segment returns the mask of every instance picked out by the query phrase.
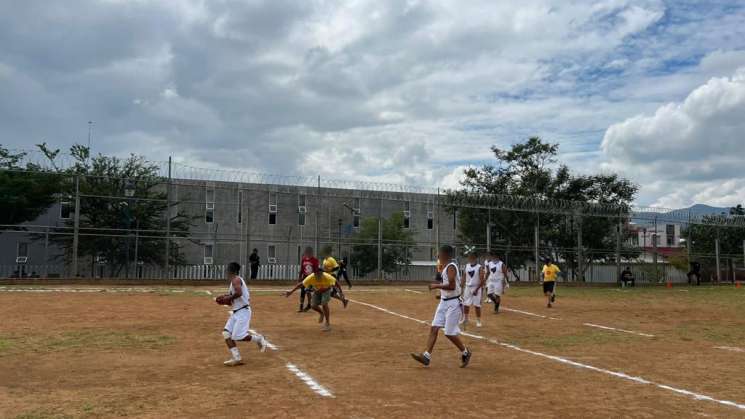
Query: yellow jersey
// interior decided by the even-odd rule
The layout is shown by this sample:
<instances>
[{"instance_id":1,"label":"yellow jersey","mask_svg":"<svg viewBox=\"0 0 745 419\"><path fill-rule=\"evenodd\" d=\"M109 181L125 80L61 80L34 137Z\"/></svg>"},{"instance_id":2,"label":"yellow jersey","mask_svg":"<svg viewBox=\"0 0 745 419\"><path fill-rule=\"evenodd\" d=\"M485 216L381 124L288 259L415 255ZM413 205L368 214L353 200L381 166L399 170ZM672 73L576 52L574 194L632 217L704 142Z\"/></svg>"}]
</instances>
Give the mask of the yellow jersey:
<instances>
[{"instance_id":1,"label":"yellow jersey","mask_svg":"<svg viewBox=\"0 0 745 419\"><path fill-rule=\"evenodd\" d=\"M555 265L553 264L544 265L544 266L542 270L545 283L546 282L551 282L556 280L557 276L557 274L561 272L559 268Z\"/></svg>"},{"instance_id":2,"label":"yellow jersey","mask_svg":"<svg viewBox=\"0 0 745 419\"><path fill-rule=\"evenodd\" d=\"M303 283L303 287L313 287L319 290L324 290L333 287L336 283L335 277L329 274L324 272L321 279L317 278L316 274L311 274L304 278Z\"/></svg>"},{"instance_id":3,"label":"yellow jersey","mask_svg":"<svg viewBox=\"0 0 745 419\"><path fill-rule=\"evenodd\" d=\"M337 268L340 266L338 264L334 257L329 256L323 260L323 268L324 272L331 273Z\"/></svg>"}]
</instances>

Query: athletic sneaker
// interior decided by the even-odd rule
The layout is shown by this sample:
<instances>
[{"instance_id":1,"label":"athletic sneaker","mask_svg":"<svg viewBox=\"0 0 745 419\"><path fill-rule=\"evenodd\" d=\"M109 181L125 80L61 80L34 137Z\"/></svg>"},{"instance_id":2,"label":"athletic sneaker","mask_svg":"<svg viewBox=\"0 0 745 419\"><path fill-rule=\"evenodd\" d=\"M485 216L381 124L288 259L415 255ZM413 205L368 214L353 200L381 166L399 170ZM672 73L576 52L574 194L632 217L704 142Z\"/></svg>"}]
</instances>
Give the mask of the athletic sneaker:
<instances>
[{"instance_id":1,"label":"athletic sneaker","mask_svg":"<svg viewBox=\"0 0 745 419\"><path fill-rule=\"evenodd\" d=\"M417 361L425 366L429 366L430 362L430 359L419 353L410 353L411 357Z\"/></svg>"},{"instance_id":2,"label":"athletic sneaker","mask_svg":"<svg viewBox=\"0 0 745 419\"><path fill-rule=\"evenodd\" d=\"M325 326L322 326L321 330L325 332L327 332L331 331L331 326L327 324L323 325Z\"/></svg>"},{"instance_id":3,"label":"athletic sneaker","mask_svg":"<svg viewBox=\"0 0 745 419\"><path fill-rule=\"evenodd\" d=\"M476 325L478 328L482 327L482 324L480 320L478 320L476 321Z\"/></svg>"},{"instance_id":4,"label":"athletic sneaker","mask_svg":"<svg viewBox=\"0 0 745 419\"><path fill-rule=\"evenodd\" d=\"M308 304L306 307L301 310L304 312L306 312L310 310L311 308L310 304L309 306Z\"/></svg>"},{"instance_id":5,"label":"athletic sneaker","mask_svg":"<svg viewBox=\"0 0 745 419\"><path fill-rule=\"evenodd\" d=\"M461 368L465 368L469 363L472 355L472 352L469 350L471 349L466 349L466 352L461 355L462 361Z\"/></svg>"},{"instance_id":6,"label":"athletic sneaker","mask_svg":"<svg viewBox=\"0 0 745 419\"><path fill-rule=\"evenodd\" d=\"M225 364L223 365L232 367L233 366L243 365L243 363L241 359L231 359L223 363Z\"/></svg>"},{"instance_id":7,"label":"athletic sneaker","mask_svg":"<svg viewBox=\"0 0 745 419\"><path fill-rule=\"evenodd\" d=\"M259 348L260 352L265 352L267 347L267 342L264 336L260 335L259 338L256 343Z\"/></svg>"},{"instance_id":8,"label":"athletic sneaker","mask_svg":"<svg viewBox=\"0 0 745 419\"><path fill-rule=\"evenodd\" d=\"M345 298L345 299L342 300L343 306L345 308L346 308L349 302L349 300Z\"/></svg>"}]
</instances>

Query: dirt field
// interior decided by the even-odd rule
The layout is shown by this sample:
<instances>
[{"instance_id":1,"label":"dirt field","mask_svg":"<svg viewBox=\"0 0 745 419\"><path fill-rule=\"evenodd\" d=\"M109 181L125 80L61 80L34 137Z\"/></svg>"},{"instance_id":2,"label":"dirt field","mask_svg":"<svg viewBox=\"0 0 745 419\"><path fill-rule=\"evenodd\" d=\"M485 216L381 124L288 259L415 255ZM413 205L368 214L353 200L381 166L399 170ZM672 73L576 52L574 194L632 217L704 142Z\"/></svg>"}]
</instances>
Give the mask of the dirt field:
<instances>
[{"instance_id":1,"label":"dirt field","mask_svg":"<svg viewBox=\"0 0 745 419\"><path fill-rule=\"evenodd\" d=\"M0 286L0 418L187 417L327 417L360 418L470 417L641 417L745 417L745 288L724 287L632 289L560 288L556 308L546 309L538 287L511 287L498 316L486 305L481 329L469 324L465 340L474 353L470 367L459 369L459 353L441 336L428 369L411 360L409 352L423 350L429 326L415 320L430 321L437 302L423 287L354 287L348 295L354 300L345 311L337 301L332 302L332 332L321 332L314 313L296 314L297 295L287 299L279 296L279 287L252 288L253 328L266 336L277 348L260 354L253 344L239 343L246 364L232 369L221 364L229 356L220 333L228 313L210 299L221 290L210 288L143 288L49 287L44 293L41 287Z\"/></svg>"}]
</instances>

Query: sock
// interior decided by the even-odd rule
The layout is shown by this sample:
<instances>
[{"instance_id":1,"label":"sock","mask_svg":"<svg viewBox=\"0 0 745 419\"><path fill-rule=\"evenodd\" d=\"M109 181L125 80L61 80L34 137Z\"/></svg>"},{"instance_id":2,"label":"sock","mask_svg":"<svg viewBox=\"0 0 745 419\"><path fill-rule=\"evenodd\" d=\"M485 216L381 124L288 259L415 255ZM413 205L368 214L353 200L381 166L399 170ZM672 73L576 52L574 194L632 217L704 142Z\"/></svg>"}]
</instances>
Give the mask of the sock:
<instances>
[{"instance_id":1,"label":"sock","mask_svg":"<svg viewBox=\"0 0 745 419\"><path fill-rule=\"evenodd\" d=\"M425 351L422 355L423 357L427 359L431 359L431 354L427 351Z\"/></svg>"},{"instance_id":2,"label":"sock","mask_svg":"<svg viewBox=\"0 0 745 419\"><path fill-rule=\"evenodd\" d=\"M230 348L230 351L234 360L241 360L240 352L239 351L237 347L232 347L234 348Z\"/></svg>"},{"instance_id":3,"label":"sock","mask_svg":"<svg viewBox=\"0 0 745 419\"><path fill-rule=\"evenodd\" d=\"M250 340L251 342L258 343L262 337L262 335L256 334L250 334L251 339Z\"/></svg>"}]
</instances>

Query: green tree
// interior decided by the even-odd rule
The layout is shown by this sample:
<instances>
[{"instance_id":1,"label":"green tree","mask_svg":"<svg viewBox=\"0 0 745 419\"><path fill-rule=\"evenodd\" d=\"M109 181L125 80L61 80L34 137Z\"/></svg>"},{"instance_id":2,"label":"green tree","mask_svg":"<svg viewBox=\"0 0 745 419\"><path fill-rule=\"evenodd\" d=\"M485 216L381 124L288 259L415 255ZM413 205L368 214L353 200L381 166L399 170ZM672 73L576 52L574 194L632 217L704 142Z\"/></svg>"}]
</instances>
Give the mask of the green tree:
<instances>
[{"instance_id":1,"label":"green tree","mask_svg":"<svg viewBox=\"0 0 745 419\"><path fill-rule=\"evenodd\" d=\"M411 250L414 244L414 232L403 227L404 214L400 212L392 214L389 218L381 220L383 249L382 256L382 271L390 273L397 273L406 269L411 259ZM351 259L352 265L357 271L359 275L363 276L377 269L378 247L378 218L364 218L361 223L359 232L355 234L354 240L357 244L353 246Z\"/></svg>"},{"instance_id":2,"label":"green tree","mask_svg":"<svg viewBox=\"0 0 745 419\"><path fill-rule=\"evenodd\" d=\"M448 192L449 208L458 208L458 220L460 224L460 241L482 245L486 243L486 224L492 223L492 247L502 251L510 264L518 266L534 258L534 225L539 224L540 252L542 257L550 256L573 266L577 264L577 235L581 224L583 244L583 266L587 267L590 261L607 261L615 258L616 240L615 233L619 220L628 221L632 202L638 187L629 181L614 174L573 174L566 165L557 163L558 145L546 143L537 137L531 137L523 143L515 144L508 149L492 148L497 163L464 170L463 190ZM582 216L581 211L573 215L507 210L458 207L458 203L475 194L510 196L518 199L555 200L559 202L572 201L576 204L605 204L618 209L618 217L598 217ZM622 256L630 257L636 254L634 250L623 247Z\"/></svg>"},{"instance_id":3,"label":"green tree","mask_svg":"<svg viewBox=\"0 0 745 419\"><path fill-rule=\"evenodd\" d=\"M26 152L14 153L0 146L0 224L8 226L15 225L34 220L46 211L52 205L56 202L61 191L61 178L54 169L45 168L33 163L22 163L27 156ZM40 148L46 149L46 145L40 144ZM56 154L49 156L53 160Z\"/></svg>"},{"instance_id":4,"label":"green tree","mask_svg":"<svg viewBox=\"0 0 745 419\"><path fill-rule=\"evenodd\" d=\"M80 238L78 248L78 258L86 258L90 263L92 273L96 258L104 258L111 277L120 275L123 270L128 277L130 267L137 263L134 259L137 252L137 261L144 264L162 265L166 262L165 241L166 217L170 216L171 237L187 237L192 219L182 212L173 213L166 200L167 194L164 181L159 175L158 166L147 161L141 156L132 155L124 159L101 155L91 157L87 147L76 145L69 150L74 162L70 168L60 171L66 180L64 184L67 195L74 196L77 182L80 196L79 222ZM171 241L169 261L172 265L183 263L183 255L178 241ZM72 257L72 241L68 235L53 238L66 250L66 257ZM74 226L73 219L66 221L69 230Z\"/></svg>"},{"instance_id":5,"label":"green tree","mask_svg":"<svg viewBox=\"0 0 745 419\"><path fill-rule=\"evenodd\" d=\"M702 264L703 276L715 275L715 266L716 240L719 239L720 260L723 264L722 268L726 267L731 273L735 268L734 261L743 258L743 242L745 238L745 228L730 226L717 226L711 224L718 224L721 215L708 215L702 217L704 222L700 224L692 224L683 230L682 235L686 237L691 237L693 243L686 243L687 246L691 246L692 261L697 261ZM740 204L729 209L729 216L745 216L745 208ZM707 224L707 220L712 222Z\"/></svg>"}]
</instances>

